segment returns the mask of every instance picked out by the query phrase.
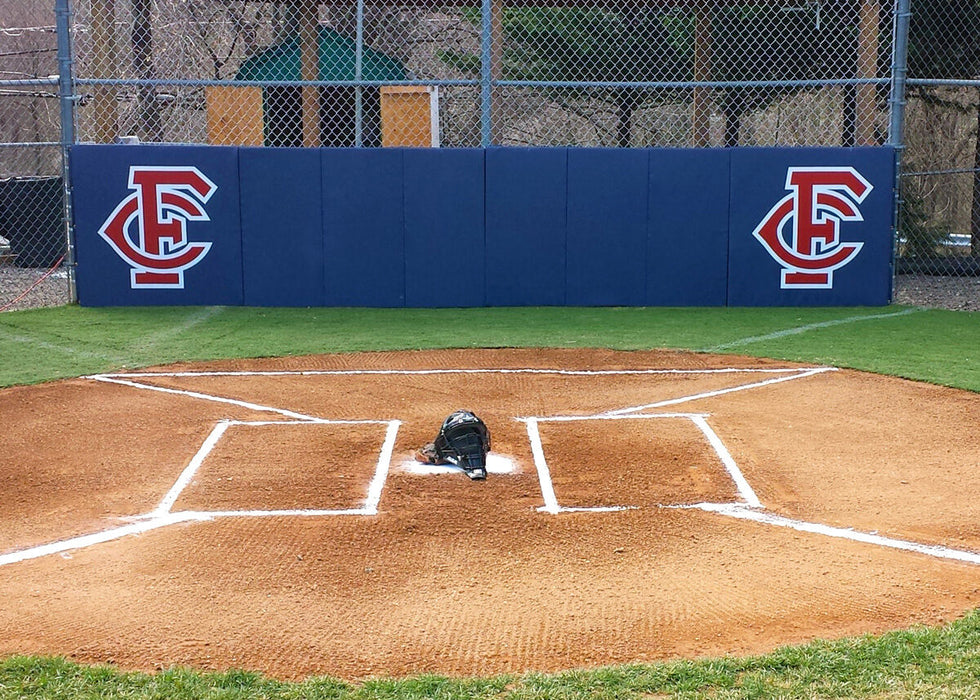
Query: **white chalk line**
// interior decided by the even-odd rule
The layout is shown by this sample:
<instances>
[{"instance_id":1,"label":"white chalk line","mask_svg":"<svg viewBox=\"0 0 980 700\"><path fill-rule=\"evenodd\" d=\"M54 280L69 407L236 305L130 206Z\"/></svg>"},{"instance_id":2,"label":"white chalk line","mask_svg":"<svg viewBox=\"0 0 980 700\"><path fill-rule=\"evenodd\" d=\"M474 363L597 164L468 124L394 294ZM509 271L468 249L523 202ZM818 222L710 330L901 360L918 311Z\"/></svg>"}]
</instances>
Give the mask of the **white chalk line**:
<instances>
[{"instance_id":1,"label":"white chalk line","mask_svg":"<svg viewBox=\"0 0 980 700\"><path fill-rule=\"evenodd\" d=\"M147 520L90 534L50 543L0 555L0 566L65 552L104 543L133 535L137 535L156 529L183 522L208 520L206 515L195 513L175 513L158 516Z\"/></svg>"},{"instance_id":2,"label":"white chalk line","mask_svg":"<svg viewBox=\"0 0 980 700\"><path fill-rule=\"evenodd\" d=\"M27 345L31 345L48 350L59 351L71 356L90 358L107 362L118 362L126 358L123 354L91 351L73 346L60 344L34 337L22 335L13 332L8 328L0 326L0 339ZM195 311L182 323L172 327L164 329L144 339L139 345L139 349L144 350L151 349L168 339L192 329L201 323L209 320L226 308L218 306Z\"/></svg>"},{"instance_id":3,"label":"white chalk line","mask_svg":"<svg viewBox=\"0 0 980 700\"><path fill-rule=\"evenodd\" d=\"M814 323L756 336L752 336L700 349L704 352L710 352L724 350L769 340L773 340L804 333L814 330L863 321L891 318L917 313L925 309L919 308L912 308L899 311L880 314L860 315Z\"/></svg>"},{"instance_id":4,"label":"white chalk line","mask_svg":"<svg viewBox=\"0 0 980 700\"><path fill-rule=\"evenodd\" d=\"M154 510L150 513L150 517L161 517L169 513L180 494L190 483L194 475L229 427L229 421L221 421L213 429L202 445L165 496Z\"/></svg>"},{"instance_id":5,"label":"white chalk line","mask_svg":"<svg viewBox=\"0 0 980 700\"><path fill-rule=\"evenodd\" d=\"M25 345L62 352L70 356L83 357L106 362L113 362L120 361L120 357L102 352L95 352L75 347L51 342L35 337L20 335L0 325L0 339Z\"/></svg>"},{"instance_id":6,"label":"white chalk line","mask_svg":"<svg viewBox=\"0 0 980 700\"><path fill-rule=\"evenodd\" d=\"M676 418L691 420L700 430L718 457L735 486L738 494L745 506L752 508L761 508L762 504L720 438L707 423L705 414L681 413L641 414L606 414L594 416L562 416L517 418L525 423L545 505L538 508L539 511L554 514L565 512L613 512L638 508L634 506L603 506L597 507L575 506L561 506L558 502L549 468L545 456L538 426L542 422L573 422L599 420L642 420Z\"/></svg>"},{"instance_id":7,"label":"white chalk line","mask_svg":"<svg viewBox=\"0 0 980 700\"><path fill-rule=\"evenodd\" d=\"M233 517L313 517L336 516L377 516L380 501L390 468L391 459L400 421L358 421L318 419L297 421L219 421L159 504L149 513L121 518L132 522L128 525L15 551L0 555L0 566L87 547L138 534L177 523ZM171 511L182 492L191 482L195 474L229 428L234 425L347 425L351 424L378 424L387 426L385 437L363 507L347 509L299 509L200 511Z\"/></svg>"},{"instance_id":8,"label":"white chalk line","mask_svg":"<svg viewBox=\"0 0 980 700\"><path fill-rule=\"evenodd\" d=\"M227 307L221 306L212 306L192 311L182 322L162 329L143 338L138 347L143 351L155 348L161 343L186 332L211 319L217 315L225 311Z\"/></svg>"},{"instance_id":9,"label":"white chalk line","mask_svg":"<svg viewBox=\"0 0 980 700\"><path fill-rule=\"evenodd\" d=\"M557 501L550 473L544 454L538 427L538 421L534 418L526 418L525 422L534 461L544 502L544 506L537 510L554 514L560 513L561 508Z\"/></svg>"},{"instance_id":10,"label":"white chalk line","mask_svg":"<svg viewBox=\"0 0 980 700\"><path fill-rule=\"evenodd\" d=\"M260 412L271 412L302 421L321 423L329 421L324 419L284 409L260 405L244 401L187 390L175 389L136 382L118 378L113 375L92 375L86 378L97 381L127 386L139 389L164 393L232 405Z\"/></svg>"},{"instance_id":11,"label":"white chalk line","mask_svg":"<svg viewBox=\"0 0 980 700\"><path fill-rule=\"evenodd\" d=\"M573 416L548 416L546 417L538 416L533 419L539 423L551 422L607 421L624 420L670 418L682 418L691 419L697 416L706 417L710 414L692 413L667 413L645 414L634 414L600 413L600 414ZM520 421L530 420L528 418L516 418Z\"/></svg>"},{"instance_id":12,"label":"white chalk line","mask_svg":"<svg viewBox=\"0 0 980 700\"><path fill-rule=\"evenodd\" d=\"M701 399L711 398L736 392L768 386L784 382L797 380L827 372L838 371L836 367L818 367L804 370L797 370L795 374L728 388L701 393L647 404L608 411L605 415L613 415L628 414L645 410L667 407Z\"/></svg>"},{"instance_id":13,"label":"white chalk line","mask_svg":"<svg viewBox=\"0 0 980 700\"><path fill-rule=\"evenodd\" d=\"M922 554L934 557L959 561L974 564L980 564L980 553L934 545L929 545L887 537L876 534L792 519L737 504L724 504L702 503L689 506L671 506L679 508L697 509L730 517L752 521L773 526L790 528L799 531Z\"/></svg>"},{"instance_id":14,"label":"white chalk line","mask_svg":"<svg viewBox=\"0 0 980 700\"><path fill-rule=\"evenodd\" d=\"M397 420L391 420L388 425L385 438L377 464L375 474L369 486L367 498L364 505L364 509L368 515L377 515L378 507L384 486L390 469L391 459L398 430L401 422Z\"/></svg>"},{"instance_id":15,"label":"white chalk line","mask_svg":"<svg viewBox=\"0 0 980 700\"><path fill-rule=\"evenodd\" d=\"M725 467L736 486L738 494L748 507L755 508L761 508L762 504L757 495L747 481L729 452L719 437L708 424L704 416L692 416L691 419L701 430Z\"/></svg>"},{"instance_id":16,"label":"white chalk line","mask_svg":"<svg viewBox=\"0 0 980 700\"><path fill-rule=\"evenodd\" d=\"M647 369L625 370L575 370L528 368L474 368L407 370L388 369L380 370L311 370L221 371L147 372L116 373L97 375L93 375L87 378L106 377L135 378L144 377L253 377L288 376L410 375L495 374L534 374L568 376L670 375L693 374L766 373L779 373L798 372L799 368L729 368L707 369Z\"/></svg>"}]
</instances>

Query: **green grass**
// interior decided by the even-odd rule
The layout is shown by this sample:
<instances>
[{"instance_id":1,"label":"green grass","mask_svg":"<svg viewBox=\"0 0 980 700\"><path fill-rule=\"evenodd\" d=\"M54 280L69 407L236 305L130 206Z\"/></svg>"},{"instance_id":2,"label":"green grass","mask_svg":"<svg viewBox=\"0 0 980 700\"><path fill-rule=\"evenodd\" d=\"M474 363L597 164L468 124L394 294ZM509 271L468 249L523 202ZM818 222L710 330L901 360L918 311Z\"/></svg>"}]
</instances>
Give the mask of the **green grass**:
<instances>
[{"instance_id":1,"label":"green grass","mask_svg":"<svg viewBox=\"0 0 980 700\"><path fill-rule=\"evenodd\" d=\"M0 386L31 383L98 372L180 361L416 348L541 346L631 349L672 348L752 355L849 367L980 391L980 314L896 307L864 309L664 309L652 308L568 309L548 308L432 310L328 309L168 308L89 309L64 307L0 314ZM0 663L0 698L153 698L192 699L312 698L337 699L491 698L495 700L601 698L733 698L980 699L980 612L946 626L788 648L764 656L622 666L555 674L452 679L434 676L349 683L323 677L292 684L241 671L211 674L176 668L155 674L127 673L108 667L83 667L58 658L12 657Z\"/></svg>"},{"instance_id":2,"label":"green grass","mask_svg":"<svg viewBox=\"0 0 980 700\"><path fill-rule=\"evenodd\" d=\"M416 348L549 346L630 349L673 348L745 354L850 367L980 391L980 313L890 308L745 309L581 308L444 309L265 309L228 307L190 308L185 307L101 309L64 307L0 314L0 386L30 383L111 370L190 360Z\"/></svg>"},{"instance_id":3,"label":"green grass","mask_svg":"<svg viewBox=\"0 0 980 700\"><path fill-rule=\"evenodd\" d=\"M283 682L248 672L200 673L185 669L170 669L154 674L122 672L107 666L81 666L59 658L14 657L0 663L0 698L133 699L222 699L413 700L419 698L454 700L529 700L707 698L723 700L766 698L778 699L845 698L884 700L919 698L938 700L980 697L980 612L940 628L924 628L865 637L782 648L766 656L627 665L559 673L457 679L431 675L402 679L381 679L351 684L329 678L313 678L297 683Z\"/></svg>"}]
</instances>

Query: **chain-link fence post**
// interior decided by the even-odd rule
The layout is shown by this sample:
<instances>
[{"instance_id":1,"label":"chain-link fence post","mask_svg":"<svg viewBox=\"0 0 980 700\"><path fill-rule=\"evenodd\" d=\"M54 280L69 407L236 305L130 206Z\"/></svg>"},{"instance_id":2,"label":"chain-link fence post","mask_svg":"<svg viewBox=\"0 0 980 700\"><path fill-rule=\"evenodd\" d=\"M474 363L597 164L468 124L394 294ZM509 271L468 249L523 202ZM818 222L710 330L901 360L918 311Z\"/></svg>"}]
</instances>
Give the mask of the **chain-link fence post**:
<instances>
[{"instance_id":1,"label":"chain-link fence post","mask_svg":"<svg viewBox=\"0 0 980 700\"><path fill-rule=\"evenodd\" d=\"M60 115L60 129L62 160L63 206L66 242L67 246L66 259L69 293L69 303L77 303L77 296L75 278L76 260L71 198L70 159L71 148L74 143L74 112L75 98L72 71L73 58L71 37L72 15L70 0L56 0L55 5Z\"/></svg>"}]
</instances>

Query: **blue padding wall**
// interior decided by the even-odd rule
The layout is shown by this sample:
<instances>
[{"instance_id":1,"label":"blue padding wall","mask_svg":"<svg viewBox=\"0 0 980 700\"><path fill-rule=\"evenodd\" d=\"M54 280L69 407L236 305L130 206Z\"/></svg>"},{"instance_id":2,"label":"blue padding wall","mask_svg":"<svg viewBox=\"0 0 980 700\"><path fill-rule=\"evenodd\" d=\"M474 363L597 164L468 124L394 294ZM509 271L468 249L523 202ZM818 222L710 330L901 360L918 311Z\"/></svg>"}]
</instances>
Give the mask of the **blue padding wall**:
<instances>
[{"instance_id":1,"label":"blue padding wall","mask_svg":"<svg viewBox=\"0 0 980 700\"><path fill-rule=\"evenodd\" d=\"M485 229L484 224L485 192L483 151L479 149L456 149L441 151L434 149L412 149L404 151L405 301L409 307L483 306L486 299Z\"/></svg>"},{"instance_id":2,"label":"blue padding wall","mask_svg":"<svg viewBox=\"0 0 980 700\"><path fill-rule=\"evenodd\" d=\"M645 304L652 306L719 306L727 303L729 192L729 149L658 149L650 152L649 192L654 205L649 207L649 237L646 255L648 270Z\"/></svg>"},{"instance_id":3,"label":"blue padding wall","mask_svg":"<svg viewBox=\"0 0 980 700\"><path fill-rule=\"evenodd\" d=\"M400 149L322 149L321 154L323 192L322 201L324 248L322 260L326 281L325 306L353 306L388 307L405 305L405 281L406 283L404 216L404 151Z\"/></svg>"},{"instance_id":4,"label":"blue padding wall","mask_svg":"<svg viewBox=\"0 0 980 700\"><path fill-rule=\"evenodd\" d=\"M577 306L637 306L645 304L647 267L649 151L637 149L570 149L568 155L566 303Z\"/></svg>"},{"instance_id":5,"label":"blue padding wall","mask_svg":"<svg viewBox=\"0 0 980 700\"><path fill-rule=\"evenodd\" d=\"M79 300L86 305L217 304L267 306L355 306L400 307L560 305L606 306L611 305L875 305L890 301L894 152L887 148L625 149L538 148L439 149L279 149L190 146L125 146L77 145L71 155Z\"/></svg>"},{"instance_id":6,"label":"blue padding wall","mask_svg":"<svg viewBox=\"0 0 980 700\"><path fill-rule=\"evenodd\" d=\"M324 243L321 200L320 157L316 151L309 149L285 149L241 148L239 159L241 202L241 224L244 265L244 304L255 306L318 306L324 303Z\"/></svg>"},{"instance_id":7,"label":"blue padding wall","mask_svg":"<svg viewBox=\"0 0 980 700\"><path fill-rule=\"evenodd\" d=\"M566 254L568 149L492 148L486 151L485 159L486 177L486 224L487 304L491 306L562 305L566 304Z\"/></svg>"}]
</instances>

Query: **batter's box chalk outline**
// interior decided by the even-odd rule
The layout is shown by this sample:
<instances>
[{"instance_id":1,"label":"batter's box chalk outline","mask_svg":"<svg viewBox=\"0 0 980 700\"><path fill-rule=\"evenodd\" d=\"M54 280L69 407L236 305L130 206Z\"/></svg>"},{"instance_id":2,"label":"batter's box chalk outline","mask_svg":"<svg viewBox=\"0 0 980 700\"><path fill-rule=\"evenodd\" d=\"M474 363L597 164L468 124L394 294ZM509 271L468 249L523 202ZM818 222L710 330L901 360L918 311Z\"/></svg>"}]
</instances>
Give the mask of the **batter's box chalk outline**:
<instances>
[{"instance_id":1,"label":"batter's box chalk outline","mask_svg":"<svg viewBox=\"0 0 980 700\"><path fill-rule=\"evenodd\" d=\"M539 423L558 423L600 421L681 419L691 421L700 431L719 459L735 486L741 505L751 508L761 508L762 504L722 441L707 422L705 414L690 413L620 414L608 413L590 416L569 416L529 417L518 419L525 423L544 503L538 510L552 514L572 512L613 512L637 508L629 505L588 507L584 506L562 506L558 501L539 431Z\"/></svg>"},{"instance_id":2,"label":"batter's box chalk outline","mask_svg":"<svg viewBox=\"0 0 980 700\"><path fill-rule=\"evenodd\" d=\"M204 516L208 518L234 517L376 515L383 489L390 471L392 455L400 421L360 420L333 420L319 419L315 421L245 421L225 420L218 423L174 484L155 509L146 515L136 516L132 519L151 519L175 515ZM281 426L367 425L387 426L385 435L363 505L357 508L339 509L305 509L239 510L171 511L181 494L191 483L197 472L229 428L236 426L282 427Z\"/></svg>"},{"instance_id":3,"label":"batter's box chalk outline","mask_svg":"<svg viewBox=\"0 0 980 700\"><path fill-rule=\"evenodd\" d=\"M980 553L914 542L866 532L791 519L765 510L720 439L708 425L705 413L660 414L643 412L707 398L711 398L837 371L837 367L783 368L653 369L625 370L573 370L530 368L494 369L490 368L411 370L346 370L147 372L90 375L84 379L218 403L273 414L278 419L267 421L219 421L158 506L148 514L120 518L128 524L107 530L1 554L0 566L57 554L70 558L71 551L182 523L210 521L220 517L375 515L391 466L391 457L401 420L344 421L321 418L290 410L194 391L169 388L139 381L155 378L317 376L371 375L530 374L574 376L732 374L769 375L766 379L717 390L608 411L592 416L556 416L515 418L526 423L545 504L539 511L554 514L569 512L612 512L634 508L630 506L600 507L562 507L557 501L538 431L540 422L591 420L650 419L682 415L697 423L735 483L742 502L681 504L660 507L696 510L753 522L976 565L980 565ZM385 438L365 502L360 508L340 510L303 510L171 511L175 501L202 462L232 425L281 425L285 424L377 424L386 426Z\"/></svg>"},{"instance_id":4,"label":"batter's box chalk outline","mask_svg":"<svg viewBox=\"0 0 980 700\"><path fill-rule=\"evenodd\" d=\"M378 507L391 467L392 454L401 420L343 420L311 419L290 421L246 421L224 420L217 423L194 456L157 506L149 513L121 518L130 524L86 535L71 538L0 555L0 566L56 554L70 558L69 552L181 523L211 521L218 518L237 517L278 517L373 516L378 514ZM387 426L373 476L368 486L365 500L360 508L340 509L304 509L208 511L172 510L181 493L191 482L195 474L228 430L239 425L244 426L325 425L370 425Z\"/></svg>"}]
</instances>

